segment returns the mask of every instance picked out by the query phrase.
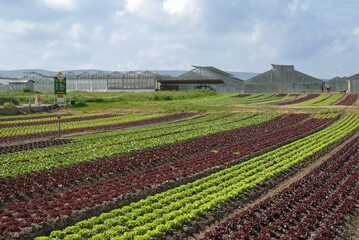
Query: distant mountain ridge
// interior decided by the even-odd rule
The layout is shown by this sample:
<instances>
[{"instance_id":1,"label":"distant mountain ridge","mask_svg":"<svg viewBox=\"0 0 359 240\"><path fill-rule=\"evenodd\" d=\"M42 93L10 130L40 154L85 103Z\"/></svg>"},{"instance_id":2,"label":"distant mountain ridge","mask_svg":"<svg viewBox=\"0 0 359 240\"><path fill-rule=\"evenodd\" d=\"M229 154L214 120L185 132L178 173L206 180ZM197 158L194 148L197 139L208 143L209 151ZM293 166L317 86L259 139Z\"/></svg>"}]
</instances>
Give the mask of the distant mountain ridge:
<instances>
[{"instance_id":1,"label":"distant mountain ridge","mask_svg":"<svg viewBox=\"0 0 359 240\"><path fill-rule=\"evenodd\" d=\"M25 76L27 73L32 72L36 72L47 75L54 75L54 77L57 73L58 72L41 69L21 69L17 70L0 70L0 79L9 79L13 80L15 79L19 79ZM185 70L133 70L136 72L140 72L151 71L157 73L169 75L175 77L176 77L187 72L189 72ZM246 80L250 78L260 74L260 73L247 72L243 72L227 71L228 73L233 75L233 76L243 80ZM61 72L65 73L69 72L80 73L86 71L91 73L95 73L100 71L109 73L114 71L109 71L93 69L86 69L82 70L65 70ZM124 73L129 72L127 71L118 71Z\"/></svg>"}]
</instances>

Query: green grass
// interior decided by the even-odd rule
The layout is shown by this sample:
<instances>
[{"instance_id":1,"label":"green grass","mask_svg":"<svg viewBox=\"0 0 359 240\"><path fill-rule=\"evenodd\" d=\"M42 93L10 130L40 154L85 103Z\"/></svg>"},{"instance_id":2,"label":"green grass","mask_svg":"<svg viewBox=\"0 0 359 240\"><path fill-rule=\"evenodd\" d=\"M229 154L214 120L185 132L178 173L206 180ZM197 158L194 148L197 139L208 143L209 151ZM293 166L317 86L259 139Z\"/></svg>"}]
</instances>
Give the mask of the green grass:
<instances>
[{"instance_id":1,"label":"green grass","mask_svg":"<svg viewBox=\"0 0 359 240\"><path fill-rule=\"evenodd\" d=\"M69 102L71 99L75 99L77 103L104 103L129 102L166 101L186 99L191 99L195 98L213 96L217 94L211 90L205 89L199 89L201 90L189 91L169 91L147 92L138 93L132 92L89 92L77 91L69 92L66 97ZM47 104L53 103L54 99L53 100L54 95L50 92L40 93L9 92L8 92L0 92L0 97L13 97L19 100L19 102L25 104L29 102L29 95L33 104L38 93L41 97L42 103Z\"/></svg>"},{"instance_id":2,"label":"green grass","mask_svg":"<svg viewBox=\"0 0 359 240\"><path fill-rule=\"evenodd\" d=\"M163 112L170 113L187 111L196 112L250 111L261 112L267 112L272 111L285 113L292 112L303 112L320 113L324 110L319 105L317 109L315 106L306 107L308 106L298 107L300 106L286 108L266 105L275 101L283 101L291 96L281 97L271 94L252 94L243 98L238 98L232 97L238 94L215 93L210 90L202 89L193 91L165 91L138 93L128 92L83 92L77 91L68 93L67 98L68 102L72 99L76 99L76 104L61 111L80 113L101 112L105 111L109 112L114 110L119 111ZM36 93L12 92L1 92L0 97L10 97L19 101L23 104L28 104L29 95L31 96L33 105ZM53 104L53 93L40 93L43 104ZM334 111L342 111L346 108L344 107Z\"/></svg>"}]
</instances>

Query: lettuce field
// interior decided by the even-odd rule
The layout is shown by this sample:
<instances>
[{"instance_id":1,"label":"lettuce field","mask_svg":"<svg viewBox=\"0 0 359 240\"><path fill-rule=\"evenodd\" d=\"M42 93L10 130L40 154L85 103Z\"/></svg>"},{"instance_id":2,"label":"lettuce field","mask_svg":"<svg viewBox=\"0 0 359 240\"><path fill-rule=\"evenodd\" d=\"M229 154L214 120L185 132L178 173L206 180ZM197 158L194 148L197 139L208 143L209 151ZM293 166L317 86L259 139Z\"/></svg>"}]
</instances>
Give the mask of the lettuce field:
<instances>
[{"instance_id":1,"label":"lettuce field","mask_svg":"<svg viewBox=\"0 0 359 240\"><path fill-rule=\"evenodd\" d=\"M200 239L205 240L266 239L359 239L359 215L359 113L354 109L358 94L327 93L302 95L272 94L239 94L207 100L191 99L191 104L262 104L274 106L278 111L240 111L199 113L194 111L177 113L133 111L113 111L109 113L73 113L66 111L0 117L0 240L11 239L34 239L38 240L59 239L115 239ZM329 105L344 107L337 111L318 112L302 110L302 106L318 106L322 108ZM301 111L279 111L284 106L301 106Z\"/></svg>"}]
</instances>

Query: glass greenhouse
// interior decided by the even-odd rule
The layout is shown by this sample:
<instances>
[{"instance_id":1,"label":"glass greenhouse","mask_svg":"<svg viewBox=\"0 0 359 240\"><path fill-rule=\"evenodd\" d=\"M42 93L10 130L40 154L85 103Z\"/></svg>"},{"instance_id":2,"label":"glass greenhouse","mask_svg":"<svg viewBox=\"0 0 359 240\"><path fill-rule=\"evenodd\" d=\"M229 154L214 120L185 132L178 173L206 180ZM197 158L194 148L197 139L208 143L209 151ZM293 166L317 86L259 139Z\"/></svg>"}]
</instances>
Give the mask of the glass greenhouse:
<instances>
[{"instance_id":1,"label":"glass greenhouse","mask_svg":"<svg viewBox=\"0 0 359 240\"><path fill-rule=\"evenodd\" d=\"M167 75L164 75L147 71L142 73L133 72L133 71L123 74L119 72L113 72L109 73L101 71L94 73L85 71L80 73L68 72L63 75L67 78L67 91L87 91L91 92L110 91L134 91L132 90L141 91L154 91L156 88L156 81L165 78L171 78ZM49 92L53 92L54 87L53 76L43 74L35 72L31 72L23 77L24 81L32 80L34 83L33 91Z\"/></svg>"},{"instance_id":2,"label":"glass greenhouse","mask_svg":"<svg viewBox=\"0 0 359 240\"><path fill-rule=\"evenodd\" d=\"M198 66L194 66L193 65L194 69L190 71L172 79L164 79L159 81L159 85L160 90L192 90L205 88L210 89L216 92L223 93L238 93L244 91L244 81L235 77L232 75L216 68L211 66L204 66L206 67Z\"/></svg>"},{"instance_id":3,"label":"glass greenhouse","mask_svg":"<svg viewBox=\"0 0 359 240\"><path fill-rule=\"evenodd\" d=\"M337 77L333 78L327 81L330 87L330 91L335 92L359 92L359 73L348 77L341 77L343 78Z\"/></svg>"},{"instance_id":4,"label":"glass greenhouse","mask_svg":"<svg viewBox=\"0 0 359 240\"><path fill-rule=\"evenodd\" d=\"M318 92L323 92L323 81L321 80L295 70L293 65L280 65L272 64L272 69L259 75L258 75L247 80L245 84L245 92L252 93L295 93Z\"/></svg>"}]
</instances>

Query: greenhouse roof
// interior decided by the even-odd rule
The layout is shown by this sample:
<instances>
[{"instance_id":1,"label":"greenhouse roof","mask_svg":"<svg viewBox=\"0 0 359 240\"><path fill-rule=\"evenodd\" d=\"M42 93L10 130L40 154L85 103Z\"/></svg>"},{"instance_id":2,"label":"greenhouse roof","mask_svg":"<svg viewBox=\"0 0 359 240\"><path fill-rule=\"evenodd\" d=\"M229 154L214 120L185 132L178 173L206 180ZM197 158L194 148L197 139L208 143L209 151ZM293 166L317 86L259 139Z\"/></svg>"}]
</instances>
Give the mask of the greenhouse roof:
<instances>
[{"instance_id":1,"label":"greenhouse roof","mask_svg":"<svg viewBox=\"0 0 359 240\"><path fill-rule=\"evenodd\" d=\"M353 79L357 80L355 79L359 79L359 73L355 74L347 78L351 80Z\"/></svg>"},{"instance_id":2,"label":"greenhouse roof","mask_svg":"<svg viewBox=\"0 0 359 240\"><path fill-rule=\"evenodd\" d=\"M157 80L162 84L186 84L190 83L199 84L211 84L209 83L218 84L223 84L224 82L224 81L220 79L214 80L216 79L200 80L171 80L165 79L167 80Z\"/></svg>"},{"instance_id":3,"label":"greenhouse roof","mask_svg":"<svg viewBox=\"0 0 359 240\"><path fill-rule=\"evenodd\" d=\"M54 76L53 75L49 75L37 72L31 71L33 72L24 72L27 74L23 77L25 78L31 75L32 74L37 75L43 77L49 78L53 78Z\"/></svg>"},{"instance_id":4,"label":"greenhouse roof","mask_svg":"<svg viewBox=\"0 0 359 240\"><path fill-rule=\"evenodd\" d=\"M335 82L346 81L349 79L345 77L341 77L337 76L333 78L332 78L327 81L329 83Z\"/></svg>"},{"instance_id":5,"label":"greenhouse roof","mask_svg":"<svg viewBox=\"0 0 359 240\"><path fill-rule=\"evenodd\" d=\"M230 77L233 77L233 75L223 71L212 66L196 66L192 65L192 67L196 68L200 68L208 70L216 73L222 75Z\"/></svg>"},{"instance_id":6,"label":"greenhouse roof","mask_svg":"<svg viewBox=\"0 0 359 240\"><path fill-rule=\"evenodd\" d=\"M271 64L273 68L272 71L280 70L281 71L294 71L295 69L294 70L294 65L285 65Z\"/></svg>"},{"instance_id":7,"label":"greenhouse roof","mask_svg":"<svg viewBox=\"0 0 359 240\"><path fill-rule=\"evenodd\" d=\"M304 73L297 71L294 69L294 65L285 65L271 64L273 68L272 69L261 74L253 77L247 80L246 84L269 83L275 83L273 82L280 83L290 83L288 82L295 83L293 82L300 83L314 83L314 82L319 84L323 83L323 81L314 77L308 75Z\"/></svg>"},{"instance_id":8,"label":"greenhouse roof","mask_svg":"<svg viewBox=\"0 0 359 240\"><path fill-rule=\"evenodd\" d=\"M181 81L181 83L186 83L184 82L192 83L197 81L199 83L204 83L205 80L208 84L209 83L213 80L217 81L217 83L219 82L224 83L227 81L243 82L244 81L240 79L233 76L233 75L216 68L211 66L194 66L193 65L194 69L179 76L172 79L174 80L171 81Z\"/></svg>"}]
</instances>

